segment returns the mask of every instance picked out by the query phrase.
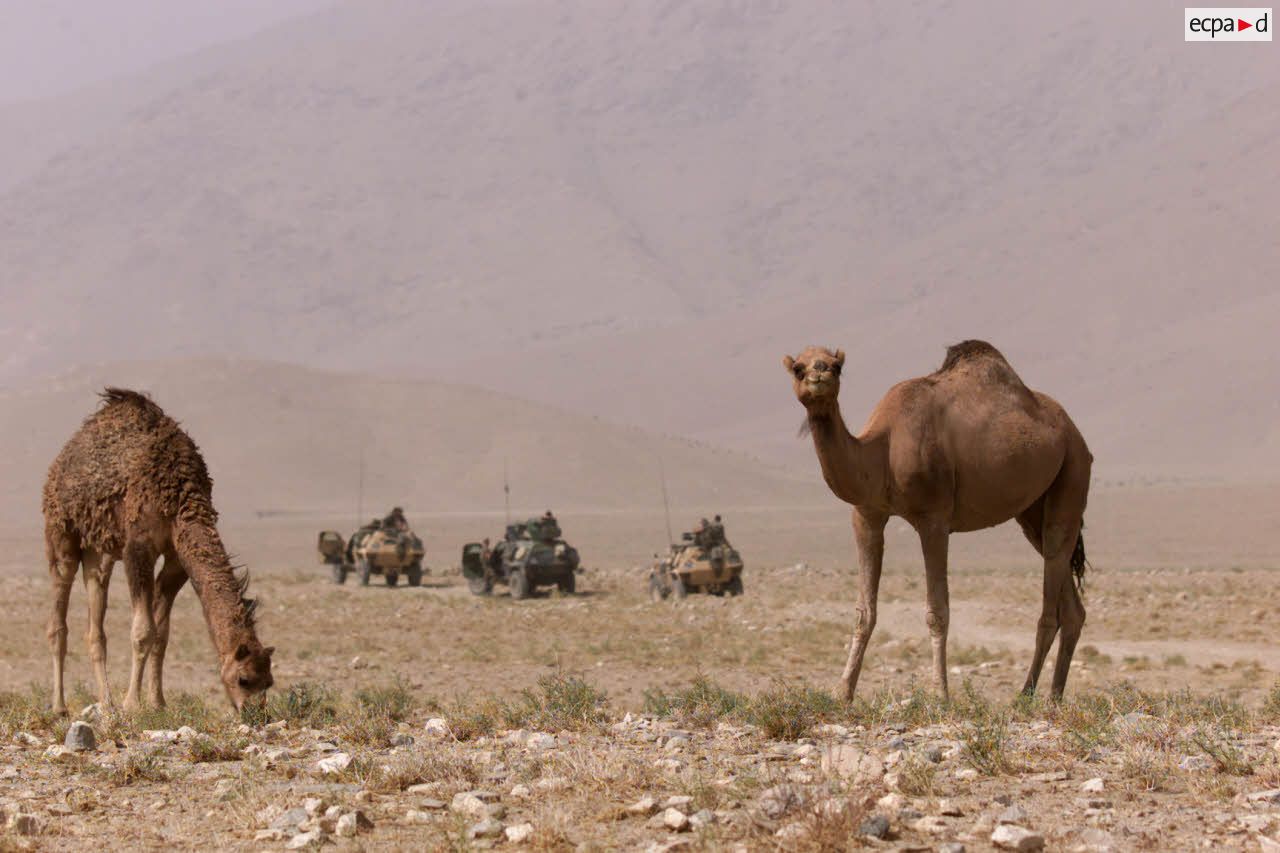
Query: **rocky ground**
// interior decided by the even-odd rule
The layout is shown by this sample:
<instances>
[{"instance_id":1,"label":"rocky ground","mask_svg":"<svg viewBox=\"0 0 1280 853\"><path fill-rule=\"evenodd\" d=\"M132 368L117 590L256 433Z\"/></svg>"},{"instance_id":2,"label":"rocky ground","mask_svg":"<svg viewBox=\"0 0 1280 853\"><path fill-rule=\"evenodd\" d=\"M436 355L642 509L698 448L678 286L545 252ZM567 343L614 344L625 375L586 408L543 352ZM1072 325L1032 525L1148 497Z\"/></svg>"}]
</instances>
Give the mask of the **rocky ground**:
<instances>
[{"instance_id":1,"label":"rocky ground","mask_svg":"<svg viewBox=\"0 0 1280 853\"><path fill-rule=\"evenodd\" d=\"M1161 850L1198 848L1280 851L1280 689L1255 708L1188 694L1149 695L1127 687L1085 694L1056 707L1039 703L992 704L963 685L949 704L921 692L844 704L803 685L780 682L756 696L737 695L703 678L672 692L649 692L646 712L618 714L594 686L577 677L549 676L515 698L425 708L400 684L342 697L305 682L275 696L264 711L241 722L189 695L176 696L168 711L122 715L87 708L76 723L52 718L40 708L45 696L8 693L0 698L2 849L166 848L333 849L704 850L834 850L869 847L897 850Z\"/></svg>"}]
</instances>

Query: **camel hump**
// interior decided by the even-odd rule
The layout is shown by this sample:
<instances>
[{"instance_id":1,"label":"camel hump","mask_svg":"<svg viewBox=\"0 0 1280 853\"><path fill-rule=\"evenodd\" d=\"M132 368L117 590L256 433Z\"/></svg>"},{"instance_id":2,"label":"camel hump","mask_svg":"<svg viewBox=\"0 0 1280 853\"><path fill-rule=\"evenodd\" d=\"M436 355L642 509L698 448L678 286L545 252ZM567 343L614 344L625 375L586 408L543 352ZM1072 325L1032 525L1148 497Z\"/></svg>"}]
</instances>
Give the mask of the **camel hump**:
<instances>
[{"instance_id":1,"label":"camel hump","mask_svg":"<svg viewBox=\"0 0 1280 853\"><path fill-rule=\"evenodd\" d=\"M152 416L164 416L163 410L145 393L117 387L107 387L100 394L103 409L119 406L126 406L138 409Z\"/></svg>"},{"instance_id":2,"label":"camel hump","mask_svg":"<svg viewBox=\"0 0 1280 853\"><path fill-rule=\"evenodd\" d=\"M964 377L1013 388L1019 393L1030 393L1014 369L1000 351L987 342L979 340L967 340L948 347L943 364L932 376L937 379L952 377Z\"/></svg>"},{"instance_id":3,"label":"camel hump","mask_svg":"<svg viewBox=\"0 0 1280 853\"><path fill-rule=\"evenodd\" d=\"M947 347L945 358L943 363L937 372L946 372L965 362L989 359L995 359L1007 363L1007 361L1000 351L986 341L970 339Z\"/></svg>"}]
</instances>

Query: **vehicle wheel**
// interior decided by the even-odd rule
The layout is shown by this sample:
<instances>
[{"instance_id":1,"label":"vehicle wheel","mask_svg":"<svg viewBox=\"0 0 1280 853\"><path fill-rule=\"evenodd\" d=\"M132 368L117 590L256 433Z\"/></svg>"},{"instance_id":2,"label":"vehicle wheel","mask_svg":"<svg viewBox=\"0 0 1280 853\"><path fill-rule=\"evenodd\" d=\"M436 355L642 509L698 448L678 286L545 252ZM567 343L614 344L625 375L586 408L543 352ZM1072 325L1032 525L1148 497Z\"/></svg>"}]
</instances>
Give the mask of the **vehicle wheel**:
<instances>
[{"instance_id":1,"label":"vehicle wheel","mask_svg":"<svg viewBox=\"0 0 1280 853\"><path fill-rule=\"evenodd\" d=\"M528 578L523 569L513 569L509 576L509 583L511 598L517 600L522 600L528 598L530 593L530 588Z\"/></svg>"},{"instance_id":2,"label":"vehicle wheel","mask_svg":"<svg viewBox=\"0 0 1280 853\"><path fill-rule=\"evenodd\" d=\"M421 585L423 574L423 569L420 561L416 561L407 566L406 573L407 582L410 587L417 587Z\"/></svg>"},{"instance_id":3,"label":"vehicle wheel","mask_svg":"<svg viewBox=\"0 0 1280 853\"><path fill-rule=\"evenodd\" d=\"M398 580L398 573L390 570L385 570L385 582L388 587L396 587Z\"/></svg>"},{"instance_id":4,"label":"vehicle wheel","mask_svg":"<svg viewBox=\"0 0 1280 853\"><path fill-rule=\"evenodd\" d=\"M744 590L741 576L736 576L727 583L726 587L726 591L729 596L734 597L742 595Z\"/></svg>"},{"instance_id":5,"label":"vehicle wheel","mask_svg":"<svg viewBox=\"0 0 1280 853\"><path fill-rule=\"evenodd\" d=\"M560 593L565 595L574 594L576 587L576 576L573 571L562 577L556 582Z\"/></svg>"},{"instance_id":6,"label":"vehicle wheel","mask_svg":"<svg viewBox=\"0 0 1280 853\"><path fill-rule=\"evenodd\" d=\"M468 586L471 592L476 595L489 595L492 590L492 581L487 577L467 577Z\"/></svg>"},{"instance_id":7,"label":"vehicle wheel","mask_svg":"<svg viewBox=\"0 0 1280 853\"><path fill-rule=\"evenodd\" d=\"M673 591L676 599L683 599L687 597L689 591L683 579L680 575L676 574L673 579Z\"/></svg>"},{"instance_id":8,"label":"vehicle wheel","mask_svg":"<svg viewBox=\"0 0 1280 853\"><path fill-rule=\"evenodd\" d=\"M348 569L344 564L339 563L331 564L331 570L333 582L340 585L345 583Z\"/></svg>"},{"instance_id":9,"label":"vehicle wheel","mask_svg":"<svg viewBox=\"0 0 1280 853\"><path fill-rule=\"evenodd\" d=\"M666 599L670 592L656 575L650 575L649 580L649 592L651 600L656 603L660 602Z\"/></svg>"},{"instance_id":10,"label":"vehicle wheel","mask_svg":"<svg viewBox=\"0 0 1280 853\"><path fill-rule=\"evenodd\" d=\"M362 586L368 586L370 582L372 571L372 567L367 559L362 558L359 564L358 570L359 574L360 582Z\"/></svg>"}]
</instances>

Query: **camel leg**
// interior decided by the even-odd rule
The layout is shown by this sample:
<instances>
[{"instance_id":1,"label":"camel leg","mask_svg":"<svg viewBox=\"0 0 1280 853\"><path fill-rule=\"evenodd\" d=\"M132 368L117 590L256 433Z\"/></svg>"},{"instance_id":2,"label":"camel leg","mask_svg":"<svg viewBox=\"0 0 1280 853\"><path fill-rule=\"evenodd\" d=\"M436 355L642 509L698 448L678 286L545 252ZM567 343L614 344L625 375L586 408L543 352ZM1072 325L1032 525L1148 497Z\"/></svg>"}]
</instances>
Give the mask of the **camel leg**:
<instances>
[{"instance_id":1,"label":"camel leg","mask_svg":"<svg viewBox=\"0 0 1280 853\"><path fill-rule=\"evenodd\" d=\"M105 709L110 709L114 705L107 677L106 659L107 649L104 621L110 577L114 566L113 556L86 549L82 556L83 570L82 577L88 600L88 616L87 643L98 687L99 704Z\"/></svg>"},{"instance_id":2,"label":"camel leg","mask_svg":"<svg viewBox=\"0 0 1280 853\"><path fill-rule=\"evenodd\" d=\"M1089 469L1087 461L1078 465L1068 458L1059 476L1038 504L1042 506L1039 543L1033 535L1035 505L1018 518L1029 540L1038 545L1044 559L1044 573L1042 611L1038 622L1034 657L1022 692L1027 695L1034 694L1045 660L1056 635L1061 630L1057 660L1055 664L1052 692L1054 700L1061 697L1069 671L1069 666L1085 620L1085 610L1072 576L1071 557L1081 531L1083 511L1088 489Z\"/></svg>"},{"instance_id":3,"label":"camel leg","mask_svg":"<svg viewBox=\"0 0 1280 853\"><path fill-rule=\"evenodd\" d=\"M164 565L156 580L156 592L154 606L155 640L151 655L151 665L149 681L150 700L155 707L162 707L166 705L163 693L163 668L169 635L171 609L177 594L189 579L175 551L171 548L164 554Z\"/></svg>"},{"instance_id":4,"label":"camel leg","mask_svg":"<svg viewBox=\"0 0 1280 853\"><path fill-rule=\"evenodd\" d=\"M878 588L881 575L884 546L884 528L887 522L887 516L869 514L863 510L855 508L852 517L860 569L860 587L856 621L848 659L841 680L841 693L846 700L851 700L854 694L868 643L876 622Z\"/></svg>"},{"instance_id":5,"label":"camel leg","mask_svg":"<svg viewBox=\"0 0 1280 853\"><path fill-rule=\"evenodd\" d=\"M64 691L64 672L68 631L66 618L71 589L80 566L80 556L78 544L73 538L62 532L46 532L46 544L51 582L51 611L47 629L47 634L53 659L52 713L63 715L67 713Z\"/></svg>"},{"instance_id":6,"label":"camel leg","mask_svg":"<svg viewBox=\"0 0 1280 853\"><path fill-rule=\"evenodd\" d=\"M132 609L131 641L132 645L132 664L129 685L124 704L126 710L135 710L139 707L142 688L142 681L148 657L154 644L156 633L153 611L156 553L145 545L132 542L126 549L124 559L125 568L130 590Z\"/></svg>"},{"instance_id":7,"label":"camel leg","mask_svg":"<svg viewBox=\"0 0 1280 853\"><path fill-rule=\"evenodd\" d=\"M949 593L947 573L949 528L947 521L941 520L918 527L926 569L927 607L926 619L931 641L935 686L944 698L949 696L947 676L946 648L949 625Z\"/></svg>"}]
</instances>

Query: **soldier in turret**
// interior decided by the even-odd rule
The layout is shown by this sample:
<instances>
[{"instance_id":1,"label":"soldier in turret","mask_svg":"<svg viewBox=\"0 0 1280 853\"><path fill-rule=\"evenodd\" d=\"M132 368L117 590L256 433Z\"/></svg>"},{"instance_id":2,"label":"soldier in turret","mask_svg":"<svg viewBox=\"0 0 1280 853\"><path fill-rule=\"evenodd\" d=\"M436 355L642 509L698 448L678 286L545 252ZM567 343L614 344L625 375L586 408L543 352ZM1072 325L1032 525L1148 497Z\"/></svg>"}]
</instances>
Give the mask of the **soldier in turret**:
<instances>
[{"instance_id":1,"label":"soldier in turret","mask_svg":"<svg viewBox=\"0 0 1280 853\"><path fill-rule=\"evenodd\" d=\"M710 538L711 545L722 545L727 544L724 526L720 515L716 514L709 530Z\"/></svg>"},{"instance_id":2,"label":"soldier in turret","mask_svg":"<svg viewBox=\"0 0 1280 853\"><path fill-rule=\"evenodd\" d=\"M391 531L400 532L407 531L409 528L403 509L397 505L383 520L382 526Z\"/></svg>"}]
</instances>

